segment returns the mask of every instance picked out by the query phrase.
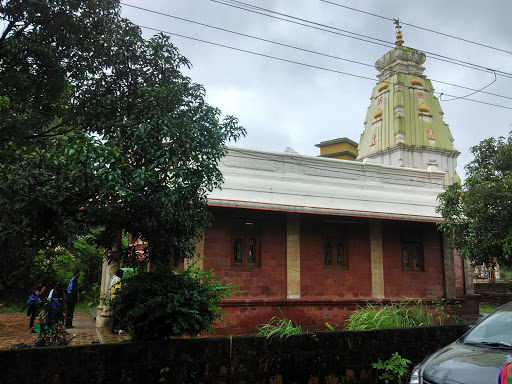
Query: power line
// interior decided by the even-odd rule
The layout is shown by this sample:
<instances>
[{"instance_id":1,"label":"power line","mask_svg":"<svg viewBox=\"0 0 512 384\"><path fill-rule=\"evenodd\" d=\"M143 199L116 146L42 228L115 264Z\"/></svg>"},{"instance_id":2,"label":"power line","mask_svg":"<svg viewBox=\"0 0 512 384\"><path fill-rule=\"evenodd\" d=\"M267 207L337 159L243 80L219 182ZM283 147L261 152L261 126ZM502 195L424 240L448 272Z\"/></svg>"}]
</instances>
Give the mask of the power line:
<instances>
[{"instance_id":1,"label":"power line","mask_svg":"<svg viewBox=\"0 0 512 384\"><path fill-rule=\"evenodd\" d=\"M375 81L375 79L369 77L336 70L313 65L299 62L274 56L268 55L230 46L201 39L183 35L174 33L151 27L139 25L139 27L167 34L201 42L217 46L223 47L229 49L251 54L281 61L295 64L308 67L324 70L336 73L368 80Z\"/></svg>"},{"instance_id":2,"label":"power line","mask_svg":"<svg viewBox=\"0 0 512 384\"><path fill-rule=\"evenodd\" d=\"M386 47L395 46L393 43L382 40L369 36L358 34L356 35L361 37L352 36L313 26L278 17L253 10L253 9L257 9L274 14L282 15L294 19L302 20L308 23L319 25L335 30L339 30L348 33L355 34L355 33L327 25L314 22L303 19L297 18L293 16L254 6L240 1L232 0L208 0L216 3L240 9L245 11L259 14L265 16L304 26L347 37ZM497 69L488 68L484 66L449 57L435 53L426 51L422 52L429 54L429 57L433 59L485 72L495 73L503 77L512 78L512 73L505 72ZM249 10L247 7L254 8ZM379 42L386 42L384 44ZM225 1L231 1L229 3Z\"/></svg>"},{"instance_id":3,"label":"power line","mask_svg":"<svg viewBox=\"0 0 512 384\"><path fill-rule=\"evenodd\" d=\"M505 53L512 54L512 52L477 42L469 40L459 37L441 32L412 24L401 21L401 24L433 33L448 37L480 46ZM357 12L369 15L386 20L392 21L395 19L365 11L354 8L337 3L331 1L325 0L320 0L320 1L351 10Z\"/></svg>"},{"instance_id":4,"label":"power line","mask_svg":"<svg viewBox=\"0 0 512 384\"><path fill-rule=\"evenodd\" d=\"M247 7L258 10L267 12L292 19L307 23L321 27L325 27L337 30L345 33L349 33L353 35L365 38L369 38L373 40L393 46L395 43L384 40L349 31L327 25L309 20L278 12L267 9L235 0L224 0L220 1L216 0L209 0L211 1L238 8L238 6Z\"/></svg>"},{"instance_id":5,"label":"power line","mask_svg":"<svg viewBox=\"0 0 512 384\"><path fill-rule=\"evenodd\" d=\"M479 90L475 90L475 92L469 94L464 96L452 98L447 100L443 100L442 97L442 92L439 98L440 100L445 102L450 101L452 101L463 98L466 98L480 92L484 91L482 90L488 87L495 82L497 78L495 73L495 77L493 81L484 87Z\"/></svg>"},{"instance_id":6,"label":"power line","mask_svg":"<svg viewBox=\"0 0 512 384\"><path fill-rule=\"evenodd\" d=\"M250 35L203 23L161 12L121 2L123 5L147 12L164 16L187 22L218 30L238 35L257 40L262 41L281 46L310 53L335 59L349 62L374 68L374 65L357 61L319 52L282 43ZM473 91L476 91L468 96L480 92L486 94L507 99L512 99L512 97L482 91L496 81L496 73L495 76L495 80L491 83L480 89L479 90L455 84L436 80L434 79L429 79L432 81L448 85Z\"/></svg>"},{"instance_id":7,"label":"power line","mask_svg":"<svg viewBox=\"0 0 512 384\"><path fill-rule=\"evenodd\" d=\"M221 1L215 0L208 0L210 1L221 4L240 9L245 11L250 12L272 18L303 26L314 29L319 30L333 34L351 38L373 44L383 46L387 48L392 48L393 44L391 43L387 43L385 44L353 36L348 35L330 30L321 28L306 24L267 14L253 10L248 9L232 4L225 3Z\"/></svg>"},{"instance_id":8,"label":"power line","mask_svg":"<svg viewBox=\"0 0 512 384\"><path fill-rule=\"evenodd\" d=\"M336 56L307 49L294 46L287 44L274 41L238 32L215 26L203 23L161 12L141 7L128 4L121 2L123 5L151 13L157 14L168 17L187 22L222 31L238 35L257 40L302 51L335 59L349 62L365 66L374 67L374 65L361 62Z\"/></svg>"},{"instance_id":9,"label":"power line","mask_svg":"<svg viewBox=\"0 0 512 384\"><path fill-rule=\"evenodd\" d=\"M200 42L225 48L258 56L269 58L280 61L294 64L302 66L326 71L363 79L375 82L376 79L351 73L340 71L333 69L304 63L296 61L260 53L247 50L226 45L205 40L175 33L156 28L139 25L139 27L173 36L175 36ZM473 102L497 107L512 110L512 107L509 107L497 104L461 97L461 99ZM457 96L444 93L443 94L450 97L457 97ZM426 92L431 92L434 94L441 94L440 92L435 92L424 90ZM391 84L395 83L389 82Z\"/></svg>"},{"instance_id":10,"label":"power line","mask_svg":"<svg viewBox=\"0 0 512 384\"><path fill-rule=\"evenodd\" d=\"M394 43L386 41L369 36L358 34L327 25L318 23L308 20L295 17L290 15L251 5L238 0L210 0L210 1L226 5L245 10L251 12L255 12L248 9L238 7L248 7L261 10L269 13L276 14L298 20L332 29L350 33L369 39L390 44L394 47ZM497 73L504 77L512 77L512 73L508 73L503 71L487 68L487 67L452 58L431 52L422 51L430 55L430 58L451 63L457 65L465 66L471 68L481 70L481 71ZM233 3L237 5L228 4L230 3ZM271 17L270 15L262 14ZM389 19L393 21L395 19ZM352 38L351 36L345 36Z\"/></svg>"}]
</instances>

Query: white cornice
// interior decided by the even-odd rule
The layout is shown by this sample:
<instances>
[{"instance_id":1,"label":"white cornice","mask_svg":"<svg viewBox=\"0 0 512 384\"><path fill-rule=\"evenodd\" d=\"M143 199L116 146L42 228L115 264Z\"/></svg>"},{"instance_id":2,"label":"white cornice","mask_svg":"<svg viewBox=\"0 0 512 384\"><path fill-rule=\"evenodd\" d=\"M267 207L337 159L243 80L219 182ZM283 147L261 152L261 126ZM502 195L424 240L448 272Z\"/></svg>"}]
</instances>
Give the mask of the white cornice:
<instances>
[{"instance_id":1,"label":"white cornice","mask_svg":"<svg viewBox=\"0 0 512 384\"><path fill-rule=\"evenodd\" d=\"M210 205L237 206L241 208L278 209L292 211L371 216L373 217L420 218L430 221L440 220L440 216L435 213L437 195L442 191L444 172L389 166L366 161L362 162L306 156L294 153L279 153L230 147L227 156L220 160L219 167L225 179L222 189L216 189L209 196Z\"/></svg>"}]
</instances>

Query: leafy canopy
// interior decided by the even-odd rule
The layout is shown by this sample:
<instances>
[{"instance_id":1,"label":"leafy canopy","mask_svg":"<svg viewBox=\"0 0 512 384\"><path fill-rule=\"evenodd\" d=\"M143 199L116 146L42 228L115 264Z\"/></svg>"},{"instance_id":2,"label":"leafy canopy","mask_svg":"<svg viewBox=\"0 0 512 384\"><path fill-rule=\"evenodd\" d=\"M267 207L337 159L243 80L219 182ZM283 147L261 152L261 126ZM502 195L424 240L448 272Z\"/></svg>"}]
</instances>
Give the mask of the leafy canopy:
<instances>
[{"instance_id":1,"label":"leafy canopy","mask_svg":"<svg viewBox=\"0 0 512 384\"><path fill-rule=\"evenodd\" d=\"M119 0L0 0L0 17L4 20L0 32L0 247L12 250L8 261L19 264L39 249L69 244L92 227L104 228L99 243L109 249L118 240L122 231L126 231L151 243L150 258L155 261L179 260L194 253L194 241L210 221L205 195L223 181L217 166L218 160L225 154L227 141L237 139L246 132L231 115L221 119L221 112L204 101L205 89L180 72L191 65L165 35L158 35L146 40L138 27L120 16Z\"/></svg>"},{"instance_id":2,"label":"leafy canopy","mask_svg":"<svg viewBox=\"0 0 512 384\"><path fill-rule=\"evenodd\" d=\"M512 263L512 135L508 139L501 137L497 139L491 138L485 140L470 149L475 159L466 166L467 176L463 186L456 184L452 185L443 193L439 197L439 205L436 211L442 214L446 221L438 225L444 233L453 237L453 247L458 249L461 255L475 263L491 265L498 263L502 266L511 267Z\"/></svg>"}]
</instances>

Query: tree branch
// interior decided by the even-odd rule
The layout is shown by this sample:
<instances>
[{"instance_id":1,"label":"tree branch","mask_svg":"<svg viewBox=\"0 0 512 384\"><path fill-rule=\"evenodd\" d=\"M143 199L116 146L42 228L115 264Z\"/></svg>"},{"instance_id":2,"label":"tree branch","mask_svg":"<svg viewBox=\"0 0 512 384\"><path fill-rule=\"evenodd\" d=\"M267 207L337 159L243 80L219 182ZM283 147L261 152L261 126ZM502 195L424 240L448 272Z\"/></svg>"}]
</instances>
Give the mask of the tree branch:
<instances>
[{"instance_id":1,"label":"tree branch","mask_svg":"<svg viewBox=\"0 0 512 384\"><path fill-rule=\"evenodd\" d=\"M24 137L24 139L28 140L35 139L43 137L52 137L66 134L76 129L76 127L74 127L65 131L60 132L53 134L48 134L51 132L59 128L68 123L68 121L64 121L49 129L42 133L34 135Z\"/></svg>"}]
</instances>

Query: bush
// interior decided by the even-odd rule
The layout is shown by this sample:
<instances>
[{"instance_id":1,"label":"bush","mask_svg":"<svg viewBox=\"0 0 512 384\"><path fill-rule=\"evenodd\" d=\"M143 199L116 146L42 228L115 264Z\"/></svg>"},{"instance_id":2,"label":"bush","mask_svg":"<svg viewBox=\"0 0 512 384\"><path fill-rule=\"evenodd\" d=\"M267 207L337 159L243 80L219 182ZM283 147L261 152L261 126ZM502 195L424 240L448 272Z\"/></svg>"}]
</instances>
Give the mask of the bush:
<instances>
[{"instance_id":1,"label":"bush","mask_svg":"<svg viewBox=\"0 0 512 384\"><path fill-rule=\"evenodd\" d=\"M112 310L120 320L120 326L128 330L131 334L134 341L160 340L175 336L188 334L194 336L203 331L210 331L213 323L217 320L222 320L225 313L221 312L219 305L221 299L231 296L239 292L237 287L215 280L213 271L204 271L194 268L186 271L170 270L161 270L157 272L143 272L122 280L122 293L111 302Z\"/></svg>"},{"instance_id":2,"label":"bush","mask_svg":"<svg viewBox=\"0 0 512 384\"><path fill-rule=\"evenodd\" d=\"M50 301L44 301L40 311L39 324L39 335L34 344L35 347L62 346L67 346L74 337L69 334L63 327L66 315L65 312L65 305L63 299L57 299Z\"/></svg>"},{"instance_id":3,"label":"bush","mask_svg":"<svg viewBox=\"0 0 512 384\"><path fill-rule=\"evenodd\" d=\"M378 377L385 383L400 384L408 382L407 381L408 372L407 368L411 361L407 359L403 358L396 351L389 360L383 361L382 362L379 358L377 363L372 363L372 367L378 370L384 372Z\"/></svg>"}]
</instances>

